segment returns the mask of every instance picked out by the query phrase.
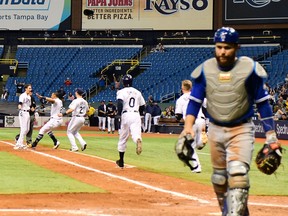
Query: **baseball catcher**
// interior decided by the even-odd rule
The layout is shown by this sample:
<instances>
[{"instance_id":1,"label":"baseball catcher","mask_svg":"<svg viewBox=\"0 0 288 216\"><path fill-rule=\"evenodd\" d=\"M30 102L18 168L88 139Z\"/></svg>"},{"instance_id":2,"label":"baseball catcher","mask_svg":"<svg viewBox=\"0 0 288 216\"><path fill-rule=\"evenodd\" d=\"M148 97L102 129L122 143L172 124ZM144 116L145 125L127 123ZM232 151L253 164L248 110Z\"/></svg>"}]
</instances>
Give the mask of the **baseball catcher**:
<instances>
[{"instance_id":1,"label":"baseball catcher","mask_svg":"<svg viewBox=\"0 0 288 216\"><path fill-rule=\"evenodd\" d=\"M276 133L268 134L265 143L262 148L261 148L257 154L255 162L258 169L265 174L270 175L274 173L277 169L281 163L282 155L282 148L276 136Z\"/></svg>"},{"instance_id":2,"label":"baseball catcher","mask_svg":"<svg viewBox=\"0 0 288 216\"><path fill-rule=\"evenodd\" d=\"M175 150L178 157L181 161L191 169L191 171L198 168L198 165L194 166L191 164L189 163L196 160L193 158L192 157L194 153L194 148L193 150L192 144L194 141L193 136L192 138L191 134L187 134L185 135L181 134L175 146Z\"/></svg>"}]
</instances>

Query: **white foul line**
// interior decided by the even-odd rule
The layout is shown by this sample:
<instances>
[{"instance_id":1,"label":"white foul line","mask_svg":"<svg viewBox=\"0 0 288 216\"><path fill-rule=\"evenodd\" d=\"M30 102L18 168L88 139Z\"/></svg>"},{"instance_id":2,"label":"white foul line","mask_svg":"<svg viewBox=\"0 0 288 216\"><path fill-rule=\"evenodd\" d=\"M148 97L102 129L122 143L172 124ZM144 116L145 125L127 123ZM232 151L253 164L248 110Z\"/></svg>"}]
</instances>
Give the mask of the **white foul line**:
<instances>
[{"instance_id":1,"label":"white foul line","mask_svg":"<svg viewBox=\"0 0 288 216\"><path fill-rule=\"evenodd\" d=\"M191 200L197 201L200 203L204 204L208 204L211 203L207 200L201 199L194 196L192 196L185 194L164 189L156 187L143 183L137 181L121 176L115 175L111 173L106 172L89 167L78 164L68 160L64 159L51 155L41 152L40 152L29 150L35 153L39 154L43 156L52 158L63 162L72 165L98 173L114 178L123 180L124 181L137 185L150 189L161 192L165 193L179 197ZM265 203L259 203L249 202L249 205L260 206L266 206L275 207L288 208L288 205L269 204ZM9 145L14 146L14 145L8 142L2 141L0 142L2 142Z\"/></svg>"},{"instance_id":2,"label":"white foul line","mask_svg":"<svg viewBox=\"0 0 288 216\"><path fill-rule=\"evenodd\" d=\"M61 214L78 215L97 216L112 216L109 214L95 213L95 210L91 211L87 210L61 210L43 209L0 209L0 212L12 212L21 213L26 212L30 214L37 213L39 214L46 213L52 214L51 213L57 214Z\"/></svg>"},{"instance_id":3,"label":"white foul line","mask_svg":"<svg viewBox=\"0 0 288 216\"><path fill-rule=\"evenodd\" d=\"M167 190L153 186L143 183L137 181L121 176L99 170L76 163L73 162L65 159L60 158L56 156L51 155L41 152L35 151L31 151L33 152L40 155L47 157L52 158L59 161L78 167L91 171L105 175L113 178L120 179L127 182L153 190L165 193L179 197L191 200L197 201L200 203L207 204L211 203L209 201L192 196L173 191ZM8 142L0 141L2 142L9 145L14 146L14 145ZM32 150L27 149L30 151Z\"/></svg>"}]
</instances>

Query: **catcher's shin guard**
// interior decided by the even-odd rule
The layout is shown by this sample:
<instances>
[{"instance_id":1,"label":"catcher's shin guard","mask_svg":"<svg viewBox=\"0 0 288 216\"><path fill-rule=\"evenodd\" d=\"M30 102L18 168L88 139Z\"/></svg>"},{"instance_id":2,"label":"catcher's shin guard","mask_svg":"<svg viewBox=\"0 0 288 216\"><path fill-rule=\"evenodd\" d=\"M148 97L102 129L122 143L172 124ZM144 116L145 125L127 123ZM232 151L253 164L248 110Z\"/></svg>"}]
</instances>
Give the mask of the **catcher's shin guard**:
<instances>
[{"instance_id":1,"label":"catcher's shin guard","mask_svg":"<svg viewBox=\"0 0 288 216\"><path fill-rule=\"evenodd\" d=\"M228 185L227 180L227 171L224 169L214 169L213 172L211 179L213 185L214 191L217 197L218 202L221 212L224 212L225 206L224 208L226 195Z\"/></svg>"},{"instance_id":2,"label":"catcher's shin guard","mask_svg":"<svg viewBox=\"0 0 288 216\"><path fill-rule=\"evenodd\" d=\"M231 216L249 216L249 213L247 205L248 199L248 189L232 188L234 189L229 189L226 199L227 213L222 214L224 215Z\"/></svg>"}]
</instances>

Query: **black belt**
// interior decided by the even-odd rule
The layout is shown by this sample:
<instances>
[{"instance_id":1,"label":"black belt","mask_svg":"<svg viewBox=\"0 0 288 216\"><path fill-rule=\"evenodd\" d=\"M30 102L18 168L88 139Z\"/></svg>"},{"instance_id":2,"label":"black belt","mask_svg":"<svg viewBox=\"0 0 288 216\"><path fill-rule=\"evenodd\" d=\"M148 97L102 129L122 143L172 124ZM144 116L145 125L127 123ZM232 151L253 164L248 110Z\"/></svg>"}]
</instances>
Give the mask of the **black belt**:
<instances>
[{"instance_id":1,"label":"black belt","mask_svg":"<svg viewBox=\"0 0 288 216\"><path fill-rule=\"evenodd\" d=\"M76 117L83 117L85 116L75 115L73 116Z\"/></svg>"},{"instance_id":2,"label":"black belt","mask_svg":"<svg viewBox=\"0 0 288 216\"><path fill-rule=\"evenodd\" d=\"M30 112L30 110L20 110L26 112Z\"/></svg>"},{"instance_id":3,"label":"black belt","mask_svg":"<svg viewBox=\"0 0 288 216\"><path fill-rule=\"evenodd\" d=\"M130 111L124 110L122 113L122 114L128 112L133 112L138 113L138 111L134 110L135 111Z\"/></svg>"},{"instance_id":4,"label":"black belt","mask_svg":"<svg viewBox=\"0 0 288 216\"><path fill-rule=\"evenodd\" d=\"M251 121L250 117L249 119L245 119L240 121L240 122L231 123L227 123L213 122L212 123L218 126L227 127L234 127L239 126L246 123L250 123Z\"/></svg>"}]
</instances>

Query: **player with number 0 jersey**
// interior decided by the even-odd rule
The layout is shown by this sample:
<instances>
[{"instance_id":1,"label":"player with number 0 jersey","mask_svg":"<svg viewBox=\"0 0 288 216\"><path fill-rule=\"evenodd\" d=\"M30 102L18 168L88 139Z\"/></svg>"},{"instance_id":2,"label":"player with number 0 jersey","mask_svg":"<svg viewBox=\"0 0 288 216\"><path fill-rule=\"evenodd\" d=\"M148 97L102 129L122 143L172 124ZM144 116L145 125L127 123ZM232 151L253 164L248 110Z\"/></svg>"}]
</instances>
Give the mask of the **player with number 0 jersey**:
<instances>
[{"instance_id":1,"label":"player with number 0 jersey","mask_svg":"<svg viewBox=\"0 0 288 216\"><path fill-rule=\"evenodd\" d=\"M122 80L124 88L117 92L117 105L118 115L121 115L121 129L119 135L118 147L119 155L120 159L115 162L120 168L124 168L124 154L126 150L127 146L127 141L130 134L134 143L136 143L136 152L138 155L142 153L141 122L140 113L143 113L145 106L145 101L140 91L132 87L132 81L133 79L131 75L128 74L123 76Z\"/></svg>"}]
</instances>

